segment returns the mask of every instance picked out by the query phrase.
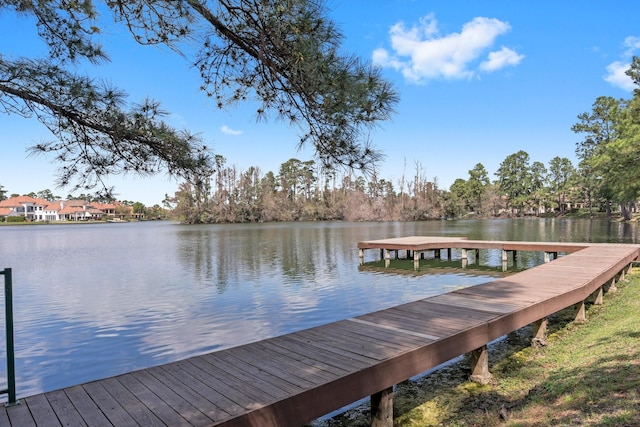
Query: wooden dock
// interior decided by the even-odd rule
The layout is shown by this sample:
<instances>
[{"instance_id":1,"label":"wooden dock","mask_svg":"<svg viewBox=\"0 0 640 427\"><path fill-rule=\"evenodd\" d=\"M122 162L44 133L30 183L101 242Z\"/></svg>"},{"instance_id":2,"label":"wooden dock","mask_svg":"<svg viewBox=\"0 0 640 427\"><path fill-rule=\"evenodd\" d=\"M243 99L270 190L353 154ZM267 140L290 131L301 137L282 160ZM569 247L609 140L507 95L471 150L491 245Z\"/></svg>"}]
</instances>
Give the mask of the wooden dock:
<instances>
[{"instance_id":1,"label":"wooden dock","mask_svg":"<svg viewBox=\"0 0 640 427\"><path fill-rule=\"evenodd\" d=\"M410 237L393 238L359 242L358 245L360 264L364 264L364 256L365 250L376 249L380 250L380 257L385 260L385 265L389 267L392 251L398 259L400 251L406 251L406 258L413 257L414 268L418 270L419 262L423 258L426 252L433 251L436 258L440 258L442 249L447 250L447 257L451 259L451 249L461 249L461 255L462 267L466 267L469 255L471 251L475 252L477 259L479 250L484 249L500 249L502 253L502 267L505 272L507 268L508 254L511 253L514 260L518 251L539 251L544 252L545 262L557 257L559 253L572 253L591 245L583 243L557 242L495 241L469 240L465 238L453 237L409 236Z\"/></svg>"},{"instance_id":2,"label":"wooden dock","mask_svg":"<svg viewBox=\"0 0 640 427\"><path fill-rule=\"evenodd\" d=\"M391 426L393 385L470 351L475 357L473 379L481 381L489 375L485 344L533 322L535 337L543 336L547 316L572 305L577 305L577 320L584 316L584 303L592 294L600 304L604 288L615 289L615 284L640 255L640 245L622 244L581 244L472 241L461 239L421 237L358 243L359 249L410 250L419 253L426 250L455 248L474 249L532 250L567 254L537 267L490 282L309 329L126 374L20 399L19 405L0 408L0 426L299 426L362 398L371 396L373 426Z\"/></svg>"}]
</instances>

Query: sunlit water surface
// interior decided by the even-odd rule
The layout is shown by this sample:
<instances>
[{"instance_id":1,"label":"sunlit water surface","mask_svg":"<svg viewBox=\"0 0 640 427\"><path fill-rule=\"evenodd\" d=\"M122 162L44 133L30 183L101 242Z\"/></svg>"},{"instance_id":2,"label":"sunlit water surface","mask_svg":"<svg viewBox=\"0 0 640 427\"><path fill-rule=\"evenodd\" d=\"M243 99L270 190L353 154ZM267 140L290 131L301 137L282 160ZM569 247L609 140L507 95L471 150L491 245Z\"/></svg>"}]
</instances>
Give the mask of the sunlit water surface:
<instances>
[{"instance_id":1,"label":"sunlit water surface","mask_svg":"<svg viewBox=\"0 0 640 427\"><path fill-rule=\"evenodd\" d=\"M0 227L0 268L12 268L13 277L17 384L18 397L48 391L278 335L366 313L487 281L490 277L456 272L432 275L394 274L359 270L357 241L414 235L466 236L471 239L640 242L639 231L635 225L592 221L547 220L450 221L398 223L296 223L185 226L169 222L157 222ZM2 315L0 367L0 388L6 388L5 367L4 319ZM518 260L526 267L542 262L536 254ZM499 263L499 254L484 254L481 263ZM371 250L366 261L380 256Z\"/></svg>"}]
</instances>

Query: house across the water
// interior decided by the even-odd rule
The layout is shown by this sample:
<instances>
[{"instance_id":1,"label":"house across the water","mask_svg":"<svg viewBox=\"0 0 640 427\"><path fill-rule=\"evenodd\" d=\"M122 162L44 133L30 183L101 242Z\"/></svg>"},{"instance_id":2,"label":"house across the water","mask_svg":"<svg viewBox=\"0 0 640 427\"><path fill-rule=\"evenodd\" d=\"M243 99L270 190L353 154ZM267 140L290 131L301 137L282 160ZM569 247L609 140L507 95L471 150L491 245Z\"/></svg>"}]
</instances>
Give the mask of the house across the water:
<instances>
[{"instance_id":1,"label":"house across the water","mask_svg":"<svg viewBox=\"0 0 640 427\"><path fill-rule=\"evenodd\" d=\"M22 216L28 221L77 221L100 220L107 218L114 218L116 215L116 204L107 203L91 202L83 200L60 200L52 201L26 196L18 196L0 202L0 220L6 220L7 217Z\"/></svg>"}]
</instances>

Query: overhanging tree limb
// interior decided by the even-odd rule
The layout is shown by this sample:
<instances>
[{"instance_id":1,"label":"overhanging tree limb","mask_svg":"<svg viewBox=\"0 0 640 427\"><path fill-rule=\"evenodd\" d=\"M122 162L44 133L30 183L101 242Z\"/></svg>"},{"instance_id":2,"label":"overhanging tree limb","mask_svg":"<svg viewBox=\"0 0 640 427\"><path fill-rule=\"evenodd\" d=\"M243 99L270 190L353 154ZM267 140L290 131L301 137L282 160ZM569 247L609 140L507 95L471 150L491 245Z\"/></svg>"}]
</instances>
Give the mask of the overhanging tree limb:
<instances>
[{"instance_id":1,"label":"overhanging tree limb","mask_svg":"<svg viewBox=\"0 0 640 427\"><path fill-rule=\"evenodd\" d=\"M209 157L200 139L185 132L175 131L160 120L164 114L156 102L148 100L126 112L122 107L125 95L104 85L97 84L91 79L74 75L46 62L24 61L9 62L0 59L0 111L36 117L57 137L56 141L40 143L31 148L31 152L53 153L62 165L59 171L59 185L68 185L73 179L78 187L91 188L103 183L103 178L109 175L122 173L153 174L164 168L174 175L184 175L186 179L189 174L208 168Z\"/></svg>"},{"instance_id":2,"label":"overhanging tree limb","mask_svg":"<svg viewBox=\"0 0 640 427\"><path fill-rule=\"evenodd\" d=\"M201 72L203 92L214 98L221 109L251 97L258 101L257 115L264 118L268 112L301 128L300 145L311 144L324 164L331 167L339 165L370 171L382 155L370 145L369 132L382 121L390 119L398 97L391 84L382 78L379 70L358 58L340 54L340 43L343 37L329 18L322 2L313 0L223 0L211 1L183 0L111 0L99 12L111 12L116 22L123 22L140 44L164 44L179 52ZM75 157L62 176L63 183L79 175L81 183L88 185L97 177L119 171L153 173L165 166L169 171L192 175L208 161L200 140L191 135L173 130L159 120L162 115L156 102L145 102L127 112L122 97L101 104L97 98L113 96L117 91L102 90L93 84L65 85L59 80L69 78L77 83L83 80L66 69L64 64L84 58L95 63L108 59L99 43L101 28L100 15L91 0L79 2L28 0L0 0L0 8L35 17L39 34L49 47L49 59L40 60L50 66L46 79L38 82L36 74L14 74L2 82L5 88L13 88L16 80L23 90L0 92L0 102L5 111L24 115L35 114L57 135L59 142L36 146L35 151L56 152L58 161L69 161L72 152L81 152L85 161L81 172ZM65 102L52 101L37 92L23 89L31 86L46 90L46 85L56 87ZM103 120L100 124L82 117L84 113ZM137 125L141 125L142 135L134 136ZM28 60L19 58L14 64L26 64ZM78 103L67 102L74 97Z\"/></svg>"}]
</instances>

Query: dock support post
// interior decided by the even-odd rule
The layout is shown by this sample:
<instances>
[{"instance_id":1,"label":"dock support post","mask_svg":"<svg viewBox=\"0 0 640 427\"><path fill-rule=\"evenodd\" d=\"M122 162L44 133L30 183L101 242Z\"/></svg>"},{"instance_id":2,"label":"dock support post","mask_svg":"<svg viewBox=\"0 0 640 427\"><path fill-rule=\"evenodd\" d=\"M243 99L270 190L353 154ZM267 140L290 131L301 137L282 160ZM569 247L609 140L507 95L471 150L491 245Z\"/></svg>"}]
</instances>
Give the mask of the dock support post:
<instances>
[{"instance_id":1,"label":"dock support post","mask_svg":"<svg viewBox=\"0 0 640 427\"><path fill-rule=\"evenodd\" d=\"M607 292L613 293L617 291L616 280L616 279L614 276L611 280L610 284L608 288Z\"/></svg>"},{"instance_id":2,"label":"dock support post","mask_svg":"<svg viewBox=\"0 0 640 427\"><path fill-rule=\"evenodd\" d=\"M586 308L585 303L586 302L582 301L575 305L576 311L574 322L579 324L587 322L586 321Z\"/></svg>"},{"instance_id":3,"label":"dock support post","mask_svg":"<svg viewBox=\"0 0 640 427\"><path fill-rule=\"evenodd\" d=\"M384 253L385 267L387 267L387 269L390 265L390 256L391 258L390 252L388 249L384 249Z\"/></svg>"},{"instance_id":4,"label":"dock support post","mask_svg":"<svg viewBox=\"0 0 640 427\"><path fill-rule=\"evenodd\" d=\"M391 387L371 395L371 427L393 427L393 388Z\"/></svg>"},{"instance_id":5,"label":"dock support post","mask_svg":"<svg viewBox=\"0 0 640 427\"><path fill-rule=\"evenodd\" d=\"M420 255L418 251L414 251L413 256L414 266L414 270L418 270L419 268L419 255Z\"/></svg>"},{"instance_id":6,"label":"dock support post","mask_svg":"<svg viewBox=\"0 0 640 427\"><path fill-rule=\"evenodd\" d=\"M364 264L364 251L363 249L359 249L359 264L362 265Z\"/></svg>"},{"instance_id":7,"label":"dock support post","mask_svg":"<svg viewBox=\"0 0 640 427\"><path fill-rule=\"evenodd\" d=\"M440 249L434 249L434 258L439 259L440 259L441 255Z\"/></svg>"},{"instance_id":8,"label":"dock support post","mask_svg":"<svg viewBox=\"0 0 640 427\"><path fill-rule=\"evenodd\" d=\"M594 304L597 305L602 305L603 303L603 288L601 285L595 293Z\"/></svg>"},{"instance_id":9,"label":"dock support post","mask_svg":"<svg viewBox=\"0 0 640 427\"><path fill-rule=\"evenodd\" d=\"M473 382L484 385L488 384L492 381L493 377L489 371L488 361L489 357L488 353L488 349L486 345L485 345L471 352L472 373L469 379Z\"/></svg>"},{"instance_id":10,"label":"dock support post","mask_svg":"<svg viewBox=\"0 0 640 427\"><path fill-rule=\"evenodd\" d=\"M506 250L502 249L502 255L501 260L503 263L508 261L508 252Z\"/></svg>"},{"instance_id":11,"label":"dock support post","mask_svg":"<svg viewBox=\"0 0 640 427\"><path fill-rule=\"evenodd\" d=\"M533 323L533 330L532 345L535 347L539 347L546 346L547 342L547 337L548 319L545 317Z\"/></svg>"},{"instance_id":12,"label":"dock support post","mask_svg":"<svg viewBox=\"0 0 640 427\"><path fill-rule=\"evenodd\" d=\"M544 263L546 263L550 262L550 252L546 251L544 253Z\"/></svg>"},{"instance_id":13,"label":"dock support post","mask_svg":"<svg viewBox=\"0 0 640 427\"><path fill-rule=\"evenodd\" d=\"M447 248L447 259L449 262L452 258L452 248Z\"/></svg>"},{"instance_id":14,"label":"dock support post","mask_svg":"<svg viewBox=\"0 0 640 427\"><path fill-rule=\"evenodd\" d=\"M408 250L406 252L406 259L410 259L412 255L411 256L411 252L412 251Z\"/></svg>"}]
</instances>

